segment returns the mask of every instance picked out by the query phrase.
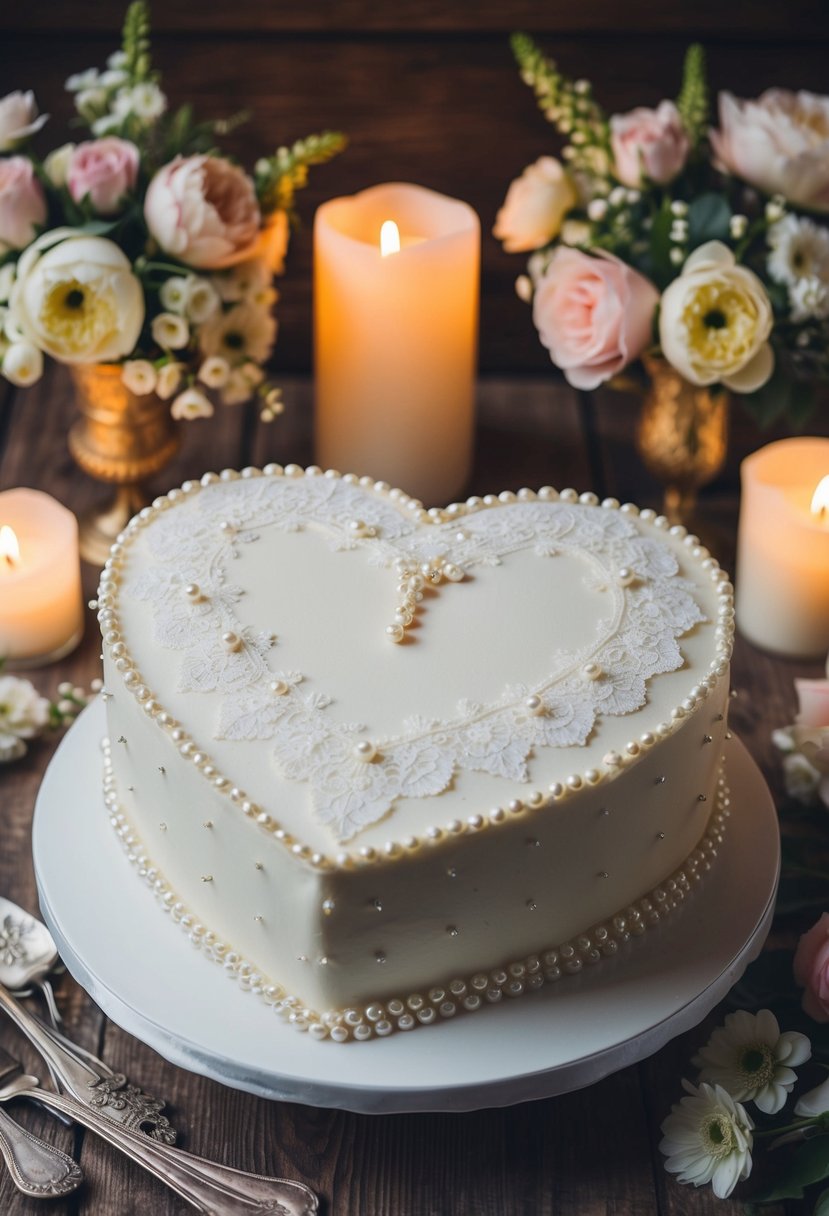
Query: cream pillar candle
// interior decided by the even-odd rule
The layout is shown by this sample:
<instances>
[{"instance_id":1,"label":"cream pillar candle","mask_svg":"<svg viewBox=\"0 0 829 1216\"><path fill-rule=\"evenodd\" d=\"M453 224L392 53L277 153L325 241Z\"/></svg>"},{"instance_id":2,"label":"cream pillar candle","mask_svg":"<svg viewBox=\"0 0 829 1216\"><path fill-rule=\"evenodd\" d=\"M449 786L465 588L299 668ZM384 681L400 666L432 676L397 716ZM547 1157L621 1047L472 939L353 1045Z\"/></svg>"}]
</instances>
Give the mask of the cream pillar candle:
<instances>
[{"instance_id":1,"label":"cream pillar candle","mask_svg":"<svg viewBox=\"0 0 829 1216\"><path fill-rule=\"evenodd\" d=\"M74 515L49 495L35 490L19 488L0 493L0 657L8 667L19 668L37 666L64 656L79 643L83 631L83 616L77 522Z\"/></svg>"},{"instance_id":2,"label":"cream pillar candle","mask_svg":"<svg viewBox=\"0 0 829 1216\"><path fill-rule=\"evenodd\" d=\"M736 614L739 630L751 641L766 649L790 656L823 656L829 647L829 480L829 438L791 438L763 447L743 461L741 468L742 488L736 579Z\"/></svg>"},{"instance_id":3,"label":"cream pillar candle","mask_svg":"<svg viewBox=\"0 0 829 1216\"><path fill-rule=\"evenodd\" d=\"M323 204L316 213L314 232L314 284L317 460L321 465L369 475L401 487L428 505L444 504L462 491L469 472L472 451L479 292L480 227L477 215L468 205L412 184L387 184ZM381 252L381 228L391 220L401 237L398 251Z\"/></svg>"}]
</instances>

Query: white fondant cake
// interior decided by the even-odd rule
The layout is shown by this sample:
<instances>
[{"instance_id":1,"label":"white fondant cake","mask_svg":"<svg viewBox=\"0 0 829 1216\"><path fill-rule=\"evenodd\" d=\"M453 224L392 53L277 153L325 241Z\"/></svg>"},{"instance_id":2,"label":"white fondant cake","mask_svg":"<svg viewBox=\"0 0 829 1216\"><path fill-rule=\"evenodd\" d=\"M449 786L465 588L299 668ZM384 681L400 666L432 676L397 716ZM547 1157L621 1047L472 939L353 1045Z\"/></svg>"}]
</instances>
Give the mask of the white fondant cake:
<instances>
[{"instance_id":1,"label":"white fondant cake","mask_svg":"<svg viewBox=\"0 0 829 1216\"><path fill-rule=\"evenodd\" d=\"M709 862L726 811L721 765L733 620L731 585L699 541L648 511L572 491L524 490L429 510L383 483L292 466L207 475L156 501L129 524L102 573L98 604L104 643L108 730L105 789L112 819L140 872L197 945L301 1028L338 1041L407 1029L543 985L613 953L680 903Z\"/></svg>"}]
</instances>

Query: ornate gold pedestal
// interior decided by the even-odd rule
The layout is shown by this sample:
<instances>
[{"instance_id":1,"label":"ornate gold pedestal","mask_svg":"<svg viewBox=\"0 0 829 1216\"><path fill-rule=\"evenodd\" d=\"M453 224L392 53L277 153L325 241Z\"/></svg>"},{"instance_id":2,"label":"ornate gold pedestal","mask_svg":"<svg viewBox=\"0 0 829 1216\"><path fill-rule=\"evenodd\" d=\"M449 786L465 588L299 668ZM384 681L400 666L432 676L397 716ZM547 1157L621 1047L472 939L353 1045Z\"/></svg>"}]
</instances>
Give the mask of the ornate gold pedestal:
<instances>
[{"instance_id":1,"label":"ornate gold pedestal","mask_svg":"<svg viewBox=\"0 0 829 1216\"><path fill-rule=\"evenodd\" d=\"M698 488L713 479L723 466L726 458L730 396L727 391L714 387L700 387L690 384L664 359L646 357L644 361L650 380L646 390L637 430L637 446L644 465L665 485L663 511L672 522L686 522L695 509Z\"/></svg>"},{"instance_id":2,"label":"ornate gold pedestal","mask_svg":"<svg viewBox=\"0 0 829 1216\"><path fill-rule=\"evenodd\" d=\"M176 453L180 445L180 434L170 414L170 405L153 394L137 396L124 387L119 364L78 365L71 368L80 416L70 430L68 439L71 454L80 467L93 478L118 486L114 499L80 517L80 549L82 558L94 564L102 565L114 540L132 516L149 501L141 483L162 468Z\"/></svg>"}]
</instances>

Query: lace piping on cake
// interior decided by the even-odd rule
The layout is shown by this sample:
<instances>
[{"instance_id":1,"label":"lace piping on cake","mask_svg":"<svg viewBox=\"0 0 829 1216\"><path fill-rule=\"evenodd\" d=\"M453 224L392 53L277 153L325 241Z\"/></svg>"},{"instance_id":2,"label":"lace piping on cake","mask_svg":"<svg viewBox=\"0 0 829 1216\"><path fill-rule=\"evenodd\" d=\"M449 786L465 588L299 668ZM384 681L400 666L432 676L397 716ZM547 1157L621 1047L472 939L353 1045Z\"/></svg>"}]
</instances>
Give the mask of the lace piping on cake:
<instances>
[{"instance_id":1,"label":"lace piping on cake","mask_svg":"<svg viewBox=\"0 0 829 1216\"><path fill-rule=\"evenodd\" d=\"M390 997L368 1003L363 1007L316 1012L261 973L207 927L196 920L142 850L142 844L118 802L108 740L104 742L104 793L109 818L130 861L134 864L165 912L177 922L195 947L237 981L242 989L256 994L290 1025L318 1040L329 1039L339 1043L387 1036L397 1030L407 1031L467 1012L474 1012L505 997L516 998L548 986L616 955L627 942L664 923L703 879L717 855L731 813L729 791L723 770L718 778L716 803L703 837L682 865L660 884L611 917L562 944L471 977L455 979L404 997Z\"/></svg>"},{"instance_id":2,"label":"lace piping on cake","mask_svg":"<svg viewBox=\"0 0 829 1216\"><path fill-rule=\"evenodd\" d=\"M398 798L435 796L445 790L459 771L480 771L522 782L529 779L527 760L536 748L584 745L599 714L630 714L645 704L648 679L683 666L677 639L705 619L692 594L693 584L678 576L678 562L662 542L643 537L635 523L619 512L561 502L512 502L459 520L425 526L403 514L392 501L341 480L321 478L273 481L262 478L203 490L197 500L159 518L146 537L158 564L126 579L130 595L153 603L156 641L183 654L179 691L221 693L215 737L234 740L271 739L276 767L284 778L308 782L315 815L344 841L383 817ZM497 566L510 553L533 550L543 560L565 553L586 563L588 585L607 592L610 611L596 639L577 653L554 655L550 671L532 687L516 684L487 706L461 702L452 721L408 719L401 735L371 740L376 754L368 764L357 746L366 730L359 724L338 723L326 712L332 700L325 692L303 690L301 674L274 670L269 662L273 636L246 628L238 615L243 591L232 582L232 558L269 526L292 532L310 528L323 532L334 550L361 547L371 563L390 569L399 558L419 566L442 557L468 571L479 565ZM229 647L222 638L233 634L239 645ZM191 583L198 589L196 599L184 592Z\"/></svg>"}]
</instances>

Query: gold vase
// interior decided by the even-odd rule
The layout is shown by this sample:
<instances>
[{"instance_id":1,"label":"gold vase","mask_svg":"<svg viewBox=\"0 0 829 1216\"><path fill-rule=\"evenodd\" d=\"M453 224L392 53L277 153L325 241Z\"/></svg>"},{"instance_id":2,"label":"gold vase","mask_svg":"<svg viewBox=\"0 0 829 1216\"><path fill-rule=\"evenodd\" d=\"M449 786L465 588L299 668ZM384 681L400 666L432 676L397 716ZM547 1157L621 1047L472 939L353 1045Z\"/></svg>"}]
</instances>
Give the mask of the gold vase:
<instances>
[{"instance_id":1,"label":"gold vase","mask_svg":"<svg viewBox=\"0 0 829 1216\"><path fill-rule=\"evenodd\" d=\"M71 372L80 416L69 430L69 450L79 466L91 477L118 487L113 497L80 517L80 552L85 560L100 566L106 560L110 547L131 517L149 501L142 482L156 473L174 456L180 445L179 431L171 416L169 403L152 394L137 396L123 385L121 366L112 364L73 365Z\"/></svg>"},{"instance_id":2,"label":"gold vase","mask_svg":"<svg viewBox=\"0 0 829 1216\"><path fill-rule=\"evenodd\" d=\"M644 357L648 380L637 429L637 447L644 464L664 486L663 512L673 522L686 522L695 510L698 489L712 480L724 465L727 451L730 394L717 386L703 387L692 385L663 358Z\"/></svg>"}]
</instances>

